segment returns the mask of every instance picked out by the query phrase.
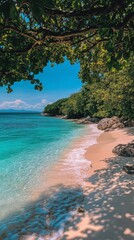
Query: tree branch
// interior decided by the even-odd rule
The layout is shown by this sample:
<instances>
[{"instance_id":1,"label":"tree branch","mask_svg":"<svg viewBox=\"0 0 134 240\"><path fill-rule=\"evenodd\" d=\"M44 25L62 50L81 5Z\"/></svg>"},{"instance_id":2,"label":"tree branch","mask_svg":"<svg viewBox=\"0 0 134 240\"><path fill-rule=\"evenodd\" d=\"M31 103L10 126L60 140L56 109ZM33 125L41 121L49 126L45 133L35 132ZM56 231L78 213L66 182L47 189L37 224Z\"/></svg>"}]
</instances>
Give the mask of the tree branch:
<instances>
[{"instance_id":1,"label":"tree branch","mask_svg":"<svg viewBox=\"0 0 134 240\"><path fill-rule=\"evenodd\" d=\"M94 37L97 33L97 30L95 33L90 36L84 38L79 40L78 41L71 44L71 46L73 46L85 41L89 39L90 38Z\"/></svg>"},{"instance_id":2,"label":"tree branch","mask_svg":"<svg viewBox=\"0 0 134 240\"><path fill-rule=\"evenodd\" d=\"M88 27L81 30L76 30L68 32L62 32L64 33L58 32L53 32L49 31L48 34L47 33L45 37L48 38L52 38L61 40L67 38L78 36L88 33L91 31L97 30L97 27L93 26L94 27Z\"/></svg>"},{"instance_id":3,"label":"tree branch","mask_svg":"<svg viewBox=\"0 0 134 240\"><path fill-rule=\"evenodd\" d=\"M109 41L109 39L108 38L102 39L101 39L96 42L93 44L91 44L93 45L85 50L81 51L81 53L84 53L91 50L92 49L98 44L105 41Z\"/></svg>"},{"instance_id":4,"label":"tree branch","mask_svg":"<svg viewBox=\"0 0 134 240\"><path fill-rule=\"evenodd\" d=\"M74 17L78 18L81 17L86 18L84 17L89 17L102 14L106 13L108 14L114 11L113 10L113 9L121 7L120 6L120 5L117 0L116 2L115 0L110 4L112 5L108 6L105 6L95 7L95 5L91 6L92 7L85 10L81 10L71 11L70 12L64 11L57 9L51 9L45 6L43 6L43 9L46 14L47 12L47 14L52 16L57 15L63 17Z\"/></svg>"},{"instance_id":5,"label":"tree branch","mask_svg":"<svg viewBox=\"0 0 134 240\"><path fill-rule=\"evenodd\" d=\"M38 40L33 36L25 32L20 32L22 31L14 27L10 26L3 26L3 30L8 31L13 31L20 35L25 37L34 41L34 42Z\"/></svg>"}]
</instances>

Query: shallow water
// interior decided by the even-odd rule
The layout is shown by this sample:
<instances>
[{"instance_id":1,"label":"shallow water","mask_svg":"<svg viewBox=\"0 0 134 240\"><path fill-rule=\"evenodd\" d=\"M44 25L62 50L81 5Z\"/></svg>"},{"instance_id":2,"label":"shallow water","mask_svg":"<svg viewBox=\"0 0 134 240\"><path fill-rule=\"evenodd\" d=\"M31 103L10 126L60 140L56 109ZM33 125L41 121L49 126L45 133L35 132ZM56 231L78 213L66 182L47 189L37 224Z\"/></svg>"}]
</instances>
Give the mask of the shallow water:
<instances>
[{"instance_id":1,"label":"shallow water","mask_svg":"<svg viewBox=\"0 0 134 240\"><path fill-rule=\"evenodd\" d=\"M83 156L88 146L94 144L100 132L95 126L89 126L81 125L65 120L48 117L44 117L37 114L0 114L0 200L0 239L4 240L11 239L17 240L22 239L41 239L58 239L62 234L64 226L75 213L78 206L81 204L84 197L82 190L83 179L86 178L87 171L90 166L90 161L86 160ZM48 235L52 237L46 237Z\"/></svg>"},{"instance_id":2,"label":"shallow water","mask_svg":"<svg viewBox=\"0 0 134 240\"><path fill-rule=\"evenodd\" d=\"M40 185L39 179L43 169L44 175L58 159L60 155L65 148L68 143L74 139L78 135L82 134L84 127L71 122L58 119L40 116L39 114L26 114L0 114L0 218L7 214L19 205L19 207L24 205L29 199L30 193L36 188Z\"/></svg>"}]
</instances>

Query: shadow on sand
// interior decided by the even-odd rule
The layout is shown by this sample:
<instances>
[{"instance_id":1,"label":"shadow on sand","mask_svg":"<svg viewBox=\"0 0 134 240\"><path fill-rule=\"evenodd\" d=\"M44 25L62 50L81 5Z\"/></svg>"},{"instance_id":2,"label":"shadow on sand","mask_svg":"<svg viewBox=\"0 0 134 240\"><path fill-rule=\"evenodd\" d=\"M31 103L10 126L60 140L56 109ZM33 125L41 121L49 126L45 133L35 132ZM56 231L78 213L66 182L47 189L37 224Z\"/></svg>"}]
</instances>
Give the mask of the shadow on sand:
<instances>
[{"instance_id":1,"label":"shadow on sand","mask_svg":"<svg viewBox=\"0 0 134 240\"><path fill-rule=\"evenodd\" d=\"M133 162L133 158L116 157L111 159L106 159L108 166L106 169L98 170L90 177L84 180L85 184L84 193L81 187L75 188L66 188L61 185L52 188L50 192L43 195L41 197L38 201L33 203L25 208L25 212L21 213L17 212L12 216L7 217L0 225L0 240L19 240L17 239L38 240L50 239L52 240L61 239L65 240L70 239L80 240L84 239L93 240L129 240L134 239L134 175L129 175L122 171L123 164ZM81 204L84 207L85 213L78 213L77 209Z\"/></svg>"},{"instance_id":2,"label":"shadow on sand","mask_svg":"<svg viewBox=\"0 0 134 240\"><path fill-rule=\"evenodd\" d=\"M134 136L134 127L130 127L122 129L125 131L123 132L127 132L125 133L131 136Z\"/></svg>"},{"instance_id":3,"label":"shadow on sand","mask_svg":"<svg viewBox=\"0 0 134 240\"><path fill-rule=\"evenodd\" d=\"M111 158L104 160L108 163L108 168L96 171L93 175L85 181L90 182L91 186L86 188L86 194L84 206L85 210L85 214L83 216L77 217L70 225L71 226L64 235L63 239L72 239L79 240L83 239L96 240L129 240L134 239L134 175L130 175L123 172L122 168L125 163L130 163L134 162L134 158L117 157ZM93 190L90 189L92 185Z\"/></svg>"}]
</instances>

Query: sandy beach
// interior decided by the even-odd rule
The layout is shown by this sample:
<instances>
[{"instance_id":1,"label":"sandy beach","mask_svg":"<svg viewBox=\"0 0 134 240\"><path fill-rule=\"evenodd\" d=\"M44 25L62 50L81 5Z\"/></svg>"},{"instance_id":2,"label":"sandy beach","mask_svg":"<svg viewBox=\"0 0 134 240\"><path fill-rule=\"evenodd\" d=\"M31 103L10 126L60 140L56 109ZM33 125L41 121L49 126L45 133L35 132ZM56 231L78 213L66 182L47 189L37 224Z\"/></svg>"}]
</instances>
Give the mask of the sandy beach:
<instances>
[{"instance_id":1,"label":"sandy beach","mask_svg":"<svg viewBox=\"0 0 134 240\"><path fill-rule=\"evenodd\" d=\"M121 130L117 130L110 132L105 132L100 135L97 140L97 144L89 147L86 152L85 157L92 161L92 167L89 171L89 177L85 181L84 193L85 197L82 206L84 210L84 213L77 213L77 214L72 221L66 228L63 239L76 239L105 240L129 240L134 239L134 176L125 173L122 169L123 165L134 162L134 158L119 157L115 156L112 152L112 150L116 145L131 142L134 138L134 128L128 128Z\"/></svg>"},{"instance_id":2,"label":"sandy beach","mask_svg":"<svg viewBox=\"0 0 134 240\"><path fill-rule=\"evenodd\" d=\"M134 238L134 175L130 175L124 172L122 168L125 164L134 162L134 158L118 157L112 153L112 149L118 144L131 142L134 138L134 128L125 128L125 129L108 132L97 133L98 137L96 143L92 146L90 140L91 134L87 127L87 134L81 138L77 139L70 147L71 156L67 151L55 166L49 174L48 180L47 191L46 191L42 184L40 189L33 194L33 202L27 206L24 213L18 212L15 218L11 216L7 219L8 225L1 225L0 230L2 233L0 236L0 240L6 239L10 239L10 236L14 236L14 239L19 240L80 240L84 239L91 240L130 240ZM95 127L92 133L94 137L98 128ZM41 181L46 185L46 178L41 177ZM79 158L77 160L77 151L80 150ZM83 212L77 211L80 207ZM74 157L70 160L70 156ZM85 143L86 148L83 147Z\"/></svg>"}]
</instances>

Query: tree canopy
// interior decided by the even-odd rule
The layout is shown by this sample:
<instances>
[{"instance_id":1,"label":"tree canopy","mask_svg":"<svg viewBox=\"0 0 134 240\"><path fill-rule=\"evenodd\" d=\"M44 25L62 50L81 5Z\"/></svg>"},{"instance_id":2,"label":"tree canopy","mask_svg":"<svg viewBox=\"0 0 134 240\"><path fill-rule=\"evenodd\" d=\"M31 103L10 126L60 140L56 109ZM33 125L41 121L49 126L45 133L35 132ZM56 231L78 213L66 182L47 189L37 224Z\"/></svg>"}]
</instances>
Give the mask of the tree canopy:
<instances>
[{"instance_id":1,"label":"tree canopy","mask_svg":"<svg viewBox=\"0 0 134 240\"><path fill-rule=\"evenodd\" d=\"M45 113L49 114L50 116L61 115L62 115L62 108L64 103L65 105L65 102L69 99L67 98L62 98L64 99L60 99L55 102L52 104L48 104L45 108Z\"/></svg>"},{"instance_id":2,"label":"tree canopy","mask_svg":"<svg viewBox=\"0 0 134 240\"><path fill-rule=\"evenodd\" d=\"M79 60L85 70L86 63L92 61L92 50L102 46L107 52L106 63L106 67L110 68L118 66L117 62L122 58L128 58L133 50L134 36L134 20L134 3L130 0L75 0L20 0L1 0L0 7L0 28L1 32L0 37L0 49L1 53L0 72L0 86L7 85L9 93L12 90L11 87L16 81L27 80L34 84L36 89L42 89L42 83L36 78L36 74L43 71L44 66L46 66L49 61L53 63L61 63L65 61L65 56L73 63Z\"/></svg>"},{"instance_id":3,"label":"tree canopy","mask_svg":"<svg viewBox=\"0 0 134 240\"><path fill-rule=\"evenodd\" d=\"M99 118L115 116L115 115L120 117L122 116L130 119L134 119L134 70L133 66L134 58L132 55L128 61L124 60L120 60L122 63L122 68L119 70L113 69L107 72L104 67L105 66L102 57L106 55L104 50L103 55L101 51L101 56L95 64L98 66L97 69L101 70L101 74L97 74L96 67L94 72L94 63L89 65L91 66L86 65L87 73L90 68L92 71L90 75L90 71L88 77L89 78L85 78L85 73L83 70L80 74L82 79L84 79L84 83L80 92L71 95L66 101L62 102L62 100L47 106L51 106L51 115L59 115L59 113L62 115L67 115L68 118L77 118L89 116L94 117L99 117ZM55 110L54 106L60 103L61 101L63 104L59 106L60 111ZM45 107L44 112L50 114L48 107Z\"/></svg>"}]
</instances>

